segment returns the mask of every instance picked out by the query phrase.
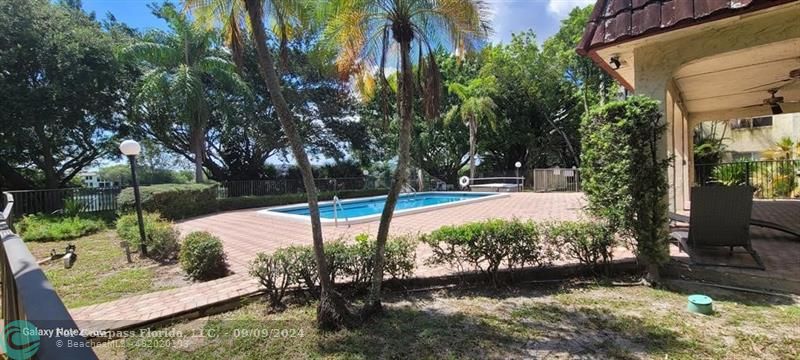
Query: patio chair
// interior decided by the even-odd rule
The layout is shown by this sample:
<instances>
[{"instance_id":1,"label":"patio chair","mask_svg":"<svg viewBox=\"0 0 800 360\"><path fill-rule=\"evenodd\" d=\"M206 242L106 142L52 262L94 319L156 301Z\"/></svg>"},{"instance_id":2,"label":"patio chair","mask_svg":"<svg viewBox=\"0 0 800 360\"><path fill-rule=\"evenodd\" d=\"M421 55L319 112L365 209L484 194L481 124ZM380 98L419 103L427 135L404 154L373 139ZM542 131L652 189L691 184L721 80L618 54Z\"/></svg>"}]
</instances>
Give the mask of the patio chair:
<instances>
[{"instance_id":1,"label":"patio chair","mask_svg":"<svg viewBox=\"0 0 800 360\"><path fill-rule=\"evenodd\" d=\"M689 255L691 263L695 265L752 268L765 270L763 263L756 251L752 247L749 229L751 218L753 199L753 189L748 186L710 186L708 187L692 187L690 215L688 219L689 227L688 231L675 231L670 236L677 241L681 250L685 251ZM730 249L729 256L732 256L734 247L742 247L750 254L758 266L743 266L720 263L710 263L697 261L703 249L725 247Z\"/></svg>"}]
</instances>

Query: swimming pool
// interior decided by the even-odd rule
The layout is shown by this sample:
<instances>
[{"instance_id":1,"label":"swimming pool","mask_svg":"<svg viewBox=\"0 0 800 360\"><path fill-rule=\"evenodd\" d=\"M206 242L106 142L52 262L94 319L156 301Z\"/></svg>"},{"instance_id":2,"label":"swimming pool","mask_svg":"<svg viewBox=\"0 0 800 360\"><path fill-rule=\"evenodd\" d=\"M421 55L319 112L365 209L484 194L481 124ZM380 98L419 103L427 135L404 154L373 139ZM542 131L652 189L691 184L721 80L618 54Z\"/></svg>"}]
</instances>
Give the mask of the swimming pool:
<instances>
[{"instance_id":1,"label":"swimming pool","mask_svg":"<svg viewBox=\"0 0 800 360\"><path fill-rule=\"evenodd\" d=\"M478 202L508 196L507 194L502 194L486 192L422 192L413 194L401 194L395 207L395 216L427 211L440 208ZM320 202L320 217L323 224L332 224L336 223L351 224L371 221L380 218L386 199L386 195L380 196L340 200L337 204L335 214L333 201ZM309 216L309 209L306 203L271 208L259 211L260 214L298 220L310 221Z\"/></svg>"}]
</instances>

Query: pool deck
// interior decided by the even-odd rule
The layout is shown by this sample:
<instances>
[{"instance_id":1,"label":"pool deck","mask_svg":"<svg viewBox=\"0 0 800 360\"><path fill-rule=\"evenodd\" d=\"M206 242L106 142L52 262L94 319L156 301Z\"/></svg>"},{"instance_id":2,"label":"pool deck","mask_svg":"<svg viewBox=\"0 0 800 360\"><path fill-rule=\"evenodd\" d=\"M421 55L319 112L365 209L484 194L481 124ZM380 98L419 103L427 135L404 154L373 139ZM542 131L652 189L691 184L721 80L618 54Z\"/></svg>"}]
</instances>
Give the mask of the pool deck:
<instances>
[{"instance_id":1,"label":"pool deck","mask_svg":"<svg viewBox=\"0 0 800 360\"><path fill-rule=\"evenodd\" d=\"M259 215L256 208L208 215L184 221L177 224L182 233L202 230L211 232L222 239L229 263L234 274L224 278L163 291L129 297L114 301L70 310L73 317L81 328L86 330L119 329L170 319L185 314L203 315L208 308L259 292L259 285L247 272L247 264L260 252L272 252L279 248L291 245L307 245L311 243L310 224ZM586 203L581 193L524 193L511 193L508 197L400 216L392 219L391 234L426 233L445 225L454 225L494 218L546 220L572 220L581 218L581 210ZM727 277L756 279L747 285L757 286L779 282L800 285L797 275L800 271L800 240L772 231L757 229L752 232L754 245L767 265L768 271L723 268ZM797 225L800 201L794 201L787 204L772 202L759 203L755 213L764 214L765 218ZM323 232L326 241L339 238L351 239L357 234L366 232L374 235L378 227L378 220L366 223L335 227L325 225ZM421 244L417 250L417 262L416 277L430 277L454 273L450 268L425 266L424 261L430 254L430 249ZM623 247L615 250L615 260L631 260L634 255ZM714 271L724 271L713 267L689 268L693 274L710 274ZM686 262L685 256L673 245L670 250L674 262ZM679 277L687 276L686 271L673 274ZM727 280L723 278L709 279L718 282Z\"/></svg>"},{"instance_id":2,"label":"pool deck","mask_svg":"<svg viewBox=\"0 0 800 360\"><path fill-rule=\"evenodd\" d=\"M129 297L114 301L70 310L73 317L81 328L91 330L118 329L166 319L244 296L255 294L259 291L259 284L247 274L247 264L260 252L272 252L281 247L311 244L311 224L264 216L257 213L258 209L248 209L197 217L177 224L182 233L194 231L208 231L222 239L233 275L224 278L163 291ZM571 220L580 218L580 211L585 203L583 195L578 193L529 193L513 193L506 197L400 216L393 219L390 232L394 234L426 233L445 225L461 224L492 218L550 220ZM338 227L328 226L322 227L325 240L338 239L351 239L357 234L366 232L374 235L377 231L378 220L371 222ZM419 246L417 252L418 266L414 276L427 277L453 273L449 268L427 266L423 263L430 253L429 247ZM633 256L623 248L616 258L620 259Z\"/></svg>"}]
</instances>

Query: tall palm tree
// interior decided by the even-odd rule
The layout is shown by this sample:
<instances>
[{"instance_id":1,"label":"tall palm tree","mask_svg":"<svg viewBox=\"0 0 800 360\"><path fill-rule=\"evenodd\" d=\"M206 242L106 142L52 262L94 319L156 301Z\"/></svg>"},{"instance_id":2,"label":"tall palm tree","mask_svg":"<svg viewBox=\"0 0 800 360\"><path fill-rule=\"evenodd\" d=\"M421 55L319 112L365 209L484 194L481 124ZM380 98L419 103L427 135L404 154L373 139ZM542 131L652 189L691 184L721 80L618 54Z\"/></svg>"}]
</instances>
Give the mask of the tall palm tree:
<instances>
[{"instance_id":1,"label":"tall palm tree","mask_svg":"<svg viewBox=\"0 0 800 360\"><path fill-rule=\"evenodd\" d=\"M265 22L272 22L271 30L278 36L280 53L285 53L286 41L294 32L301 31L308 25L311 2L302 0L185 0L186 8L196 11L198 19L207 20L216 24L221 24L226 42L234 54L234 59L240 59L244 41L251 39L256 49L260 74L264 80L280 122L300 171L306 191L312 228L313 246L320 284L320 298L317 310L317 325L323 329L336 329L354 325L354 319L344 300L334 289L330 279L328 265L325 257L318 202L318 197L311 165L305 150L305 144L299 133L296 119L282 93L281 80L273 55L267 44L269 38Z\"/></svg>"},{"instance_id":2,"label":"tall palm tree","mask_svg":"<svg viewBox=\"0 0 800 360\"><path fill-rule=\"evenodd\" d=\"M147 70L140 82L136 96L137 102L146 102L150 99L160 101L165 99L178 108L181 119L189 128L189 146L194 155L195 173L195 180L200 183L204 180L203 166L206 130L209 116L208 94L211 86L215 86L240 93L248 93L248 87L236 72L234 64L224 58L214 46L215 33L201 27L190 21L172 5L165 5L159 11L159 16L165 19L172 32L152 31L145 35L144 40L133 44L123 49L121 54L124 58L143 63Z\"/></svg>"},{"instance_id":3,"label":"tall palm tree","mask_svg":"<svg viewBox=\"0 0 800 360\"><path fill-rule=\"evenodd\" d=\"M414 81L411 53L417 51L424 112L427 118L437 118L441 82L433 50L435 46L449 45L462 53L476 41L485 37L489 30L486 5L481 0L332 0L327 3L329 17L326 33L334 43L339 44L339 68L346 74L375 70L377 64L377 73L383 84L388 86L384 70L388 59L396 58L399 63L397 110L400 122L398 144L398 162L382 214L377 236L371 287L364 314L369 315L381 311L381 286L383 278L384 252L390 225L399 194L407 179L407 173L410 160L410 141L413 116Z\"/></svg>"},{"instance_id":4,"label":"tall palm tree","mask_svg":"<svg viewBox=\"0 0 800 360\"><path fill-rule=\"evenodd\" d=\"M458 117L468 126L469 132L469 156L470 178L475 178L475 161L478 121L488 120L491 125L494 125L496 118L495 111L497 106L491 97L496 91L496 79L492 76L485 76L472 79L465 84L454 82L448 83L448 90L459 98L462 104L455 105L449 110L444 119L447 123Z\"/></svg>"}]
</instances>

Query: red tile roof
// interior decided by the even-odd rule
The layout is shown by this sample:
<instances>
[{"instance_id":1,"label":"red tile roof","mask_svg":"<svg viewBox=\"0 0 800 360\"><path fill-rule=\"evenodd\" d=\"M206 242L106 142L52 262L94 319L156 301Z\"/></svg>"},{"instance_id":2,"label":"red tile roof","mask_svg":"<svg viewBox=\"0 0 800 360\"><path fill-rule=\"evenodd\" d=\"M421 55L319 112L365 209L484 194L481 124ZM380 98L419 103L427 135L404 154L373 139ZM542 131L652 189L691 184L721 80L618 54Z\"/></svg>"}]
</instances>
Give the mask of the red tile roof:
<instances>
[{"instance_id":1,"label":"red tile roof","mask_svg":"<svg viewBox=\"0 0 800 360\"><path fill-rule=\"evenodd\" d=\"M644 37L684 27L720 19L726 17L738 15L798 0L598 0L587 24L586 29L577 49L580 54L586 55L590 50L607 46L627 40Z\"/></svg>"}]
</instances>

